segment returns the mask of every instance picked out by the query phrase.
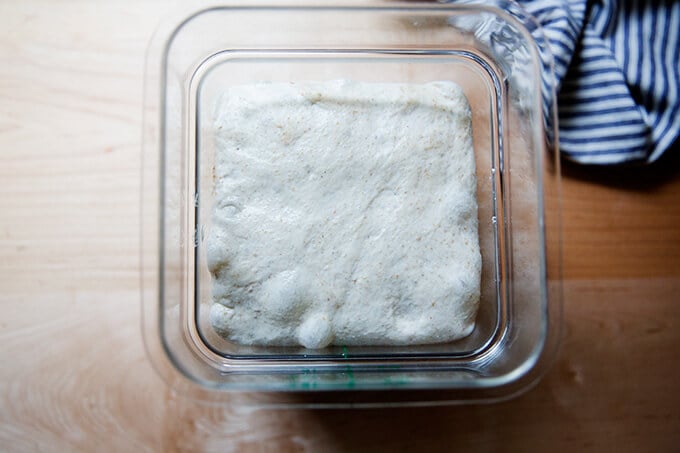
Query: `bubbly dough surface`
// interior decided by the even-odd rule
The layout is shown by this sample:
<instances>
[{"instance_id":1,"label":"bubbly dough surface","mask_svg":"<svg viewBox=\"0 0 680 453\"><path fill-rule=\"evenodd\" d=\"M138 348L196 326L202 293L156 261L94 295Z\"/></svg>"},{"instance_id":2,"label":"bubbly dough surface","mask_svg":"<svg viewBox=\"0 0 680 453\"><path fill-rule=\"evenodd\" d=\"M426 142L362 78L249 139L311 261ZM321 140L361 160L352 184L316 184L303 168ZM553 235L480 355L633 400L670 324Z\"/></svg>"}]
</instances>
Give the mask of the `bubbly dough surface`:
<instances>
[{"instance_id":1,"label":"bubbly dough surface","mask_svg":"<svg viewBox=\"0 0 680 453\"><path fill-rule=\"evenodd\" d=\"M230 87L217 102L215 117L216 143L214 204L207 244L207 261L212 278L211 324L220 335L236 343L251 345L299 345L314 349L332 345L403 345L447 342L466 336L472 331L480 294L481 257L478 238L475 163L472 145L470 108L460 88L453 83L397 84L334 81L297 83L267 83Z\"/></svg>"}]
</instances>

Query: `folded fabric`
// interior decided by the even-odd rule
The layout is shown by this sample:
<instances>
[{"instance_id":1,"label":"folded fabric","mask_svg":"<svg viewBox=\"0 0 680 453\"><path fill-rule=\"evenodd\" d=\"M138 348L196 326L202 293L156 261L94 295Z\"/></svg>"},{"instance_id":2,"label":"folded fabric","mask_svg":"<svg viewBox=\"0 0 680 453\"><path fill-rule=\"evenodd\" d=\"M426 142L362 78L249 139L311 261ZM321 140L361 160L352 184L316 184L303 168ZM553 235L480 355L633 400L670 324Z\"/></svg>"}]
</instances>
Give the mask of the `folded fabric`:
<instances>
[{"instance_id":1,"label":"folded fabric","mask_svg":"<svg viewBox=\"0 0 680 453\"><path fill-rule=\"evenodd\" d=\"M652 162L659 158L677 138L680 132L680 2L674 0L636 1L596 0L519 0L520 4L539 21L553 53L558 95L560 150L566 158L585 164L613 164L631 162Z\"/></svg>"}]
</instances>

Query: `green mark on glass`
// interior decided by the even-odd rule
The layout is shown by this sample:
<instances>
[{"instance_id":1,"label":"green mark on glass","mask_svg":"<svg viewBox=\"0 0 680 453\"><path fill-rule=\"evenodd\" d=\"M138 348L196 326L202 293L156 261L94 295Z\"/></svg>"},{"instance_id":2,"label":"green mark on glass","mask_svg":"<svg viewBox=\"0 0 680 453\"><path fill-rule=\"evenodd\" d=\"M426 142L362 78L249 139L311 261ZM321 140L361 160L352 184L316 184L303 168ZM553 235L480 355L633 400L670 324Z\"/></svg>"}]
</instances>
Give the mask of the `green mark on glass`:
<instances>
[{"instance_id":1,"label":"green mark on glass","mask_svg":"<svg viewBox=\"0 0 680 453\"><path fill-rule=\"evenodd\" d=\"M347 378L348 376L347 388L354 388L356 383L354 377L352 369L349 365L346 368Z\"/></svg>"}]
</instances>

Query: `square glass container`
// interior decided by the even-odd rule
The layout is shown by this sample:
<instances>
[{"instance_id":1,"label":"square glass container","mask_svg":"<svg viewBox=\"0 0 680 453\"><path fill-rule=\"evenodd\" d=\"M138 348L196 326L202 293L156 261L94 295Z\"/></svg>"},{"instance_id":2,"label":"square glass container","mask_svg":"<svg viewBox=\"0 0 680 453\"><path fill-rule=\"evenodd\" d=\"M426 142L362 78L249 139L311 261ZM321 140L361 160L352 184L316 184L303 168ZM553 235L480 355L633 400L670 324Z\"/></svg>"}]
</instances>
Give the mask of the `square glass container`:
<instances>
[{"instance_id":1,"label":"square glass container","mask_svg":"<svg viewBox=\"0 0 680 453\"><path fill-rule=\"evenodd\" d=\"M153 39L147 56L142 203L142 268L144 331L147 350L154 366L174 389L208 401L228 401L235 390L256 399L277 391L308 392L294 401L307 405L490 401L511 397L538 380L555 351L559 332L559 173L554 122L551 58L540 28L515 3L501 2L439 4L370 2L315 5L248 4L207 7L161 27ZM215 100L228 86L266 81L283 82L339 80L420 83L443 80L458 83L469 101L473 117L473 144L476 162L479 233L482 261L481 298L475 328L470 336L448 344L378 347L329 347L318 351L292 347L241 346L223 339L213 331L207 316L210 303L210 276L205 259L205 240L211 228L212 172L216 152L212 119ZM378 391L400 389L414 392L390 392L388 398ZM265 402L281 402L273 396Z\"/></svg>"}]
</instances>

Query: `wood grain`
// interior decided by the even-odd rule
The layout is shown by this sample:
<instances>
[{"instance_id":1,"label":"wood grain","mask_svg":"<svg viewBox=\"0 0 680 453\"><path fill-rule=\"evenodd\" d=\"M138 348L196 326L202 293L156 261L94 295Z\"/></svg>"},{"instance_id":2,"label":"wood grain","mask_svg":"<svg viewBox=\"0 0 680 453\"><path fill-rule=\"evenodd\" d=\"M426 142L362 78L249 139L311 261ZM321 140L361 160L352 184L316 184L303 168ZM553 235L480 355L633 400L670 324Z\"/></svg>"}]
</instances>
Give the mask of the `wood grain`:
<instances>
[{"instance_id":1,"label":"wood grain","mask_svg":"<svg viewBox=\"0 0 680 453\"><path fill-rule=\"evenodd\" d=\"M567 167L563 186L564 214L565 333L560 357L537 388L514 400L498 405L412 409L337 411L244 411L232 407L206 406L175 395L153 371L145 355L140 332L138 241L142 77L145 45L163 12L180 2L28 1L0 3L0 327L0 450L7 451L398 451L410 450L449 451L456 448L480 451L532 451L559 450L676 451L680 443L680 368L676 360L680 337L680 176L668 163L650 170L596 171Z\"/></svg>"}]
</instances>

